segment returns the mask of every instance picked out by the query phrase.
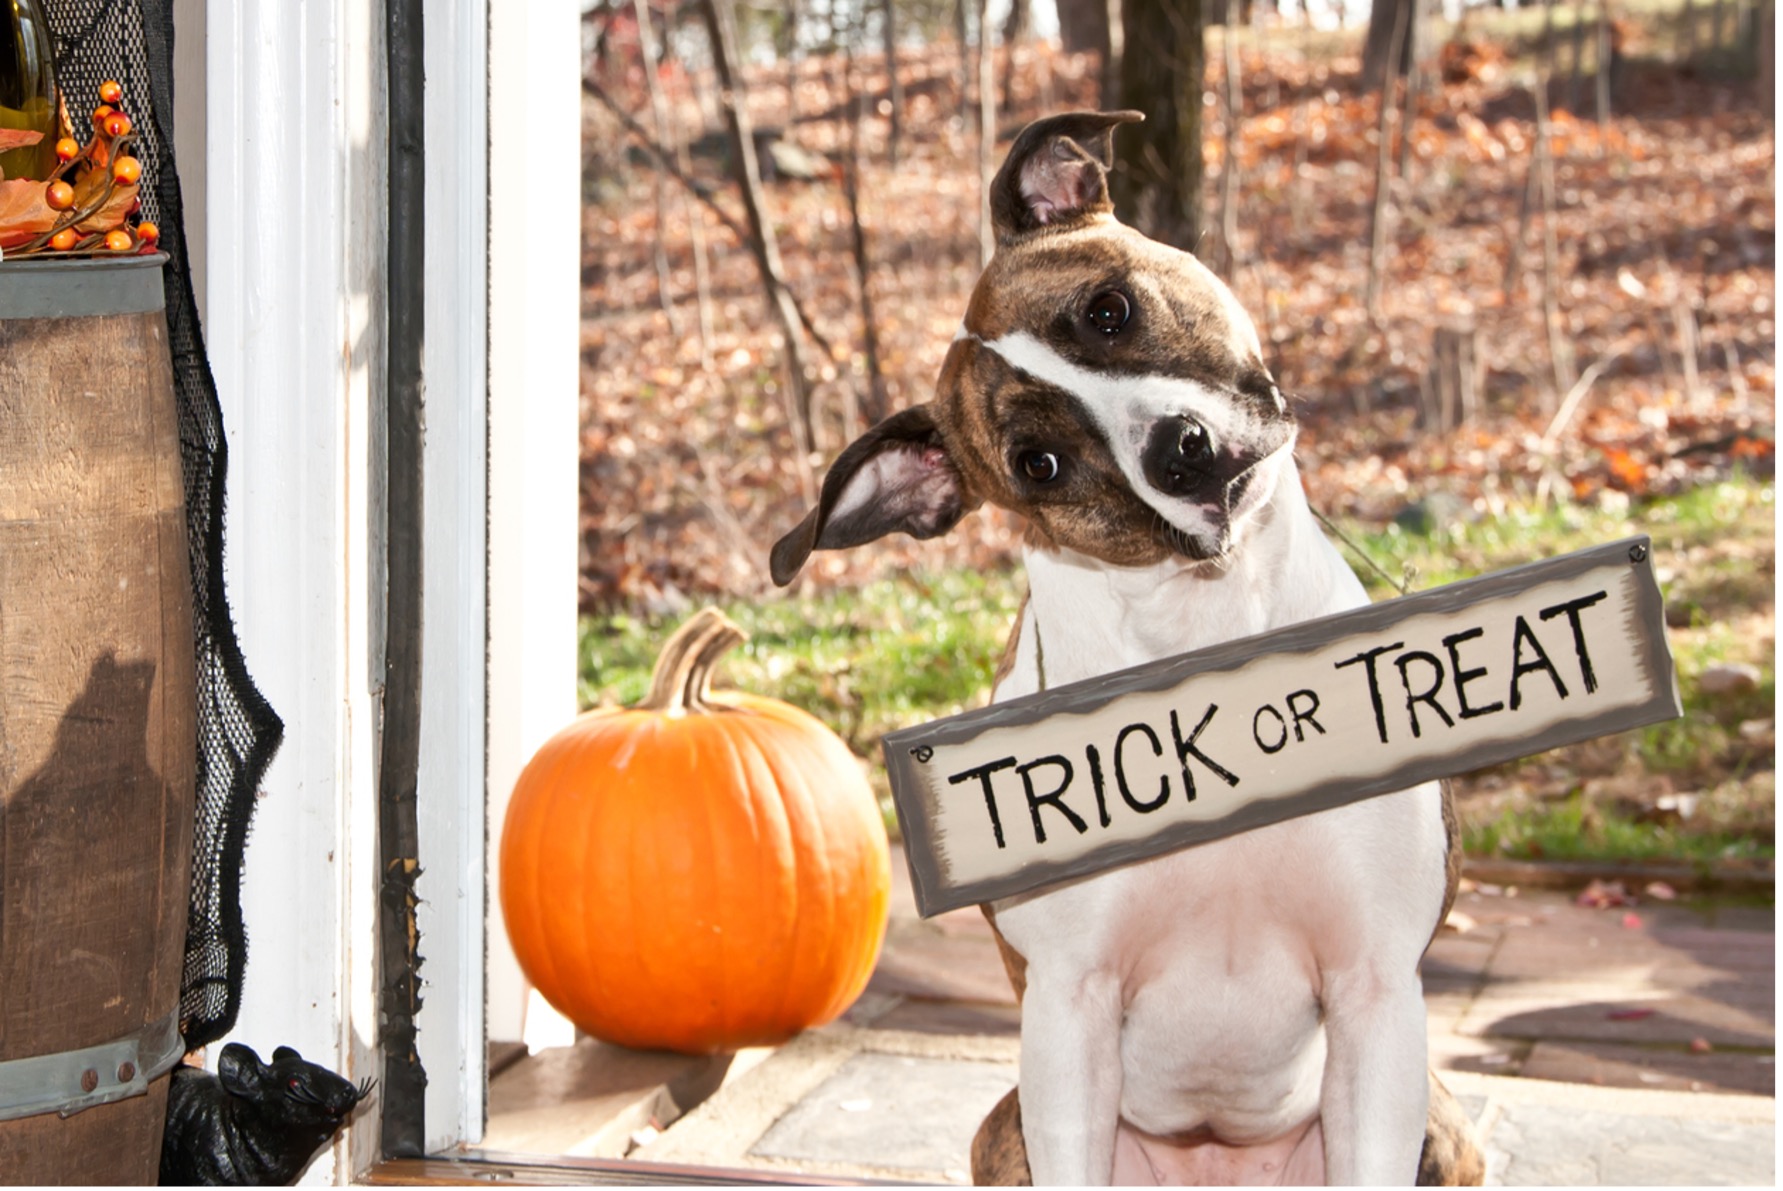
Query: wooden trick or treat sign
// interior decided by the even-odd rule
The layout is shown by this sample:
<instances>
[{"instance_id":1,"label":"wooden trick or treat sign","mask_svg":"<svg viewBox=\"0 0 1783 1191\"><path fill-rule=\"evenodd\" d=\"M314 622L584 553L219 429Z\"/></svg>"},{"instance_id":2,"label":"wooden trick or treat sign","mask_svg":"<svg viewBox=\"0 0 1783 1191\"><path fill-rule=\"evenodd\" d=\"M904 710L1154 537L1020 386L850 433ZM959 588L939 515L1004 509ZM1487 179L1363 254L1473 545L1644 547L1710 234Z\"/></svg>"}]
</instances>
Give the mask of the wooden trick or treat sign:
<instances>
[{"instance_id":1,"label":"wooden trick or treat sign","mask_svg":"<svg viewBox=\"0 0 1783 1191\"><path fill-rule=\"evenodd\" d=\"M1083 681L887 735L884 749L919 908L924 915L1020 893L1227 835L1582 740L1676 717L1681 707L1648 540L1640 536Z\"/></svg>"}]
</instances>

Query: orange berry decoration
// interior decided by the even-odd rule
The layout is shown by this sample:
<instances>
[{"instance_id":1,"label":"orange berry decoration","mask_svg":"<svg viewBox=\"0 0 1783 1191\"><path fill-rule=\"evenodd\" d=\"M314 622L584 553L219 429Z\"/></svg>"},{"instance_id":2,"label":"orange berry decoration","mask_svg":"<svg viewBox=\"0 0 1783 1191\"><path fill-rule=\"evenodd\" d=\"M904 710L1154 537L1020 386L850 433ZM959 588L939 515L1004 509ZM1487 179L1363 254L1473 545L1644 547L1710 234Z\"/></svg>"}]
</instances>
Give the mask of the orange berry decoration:
<instances>
[{"instance_id":1,"label":"orange berry decoration","mask_svg":"<svg viewBox=\"0 0 1783 1191\"><path fill-rule=\"evenodd\" d=\"M105 241L106 248L114 252L122 252L127 251L135 245L129 233L122 230L114 230L106 234Z\"/></svg>"},{"instance_id":2,"label":"orange berry decoration","mask_svg":"<svg viewBox=\"0 0 1783 1191\"><path fill-rule=\"evenodd\" d=\"M49 184L45 191L45 203L54 210L66 210L73 206L74 200L74 192L72 186L66 182L58 180Z\"/></svg>"},{"instance_id":3,"label":"orange berry decoration","mask_svg":"<svg viewBox=\"0 0 1783 1191\"><path fill-rule=\"evenodd\" d=\"M141 166L139 160L130 156L119 157L113 164L112 171L114 182L121 185L134 185L139 182L141 175Z\"/></svg>"},{"instance_id":4,"label":"orange berry decoration","mask_svg":"<svg viewBox=\"0 0 1783 1191\"><path fill-rule=\"evenodd\" d=\"M72 137L63 137L56 142L55 149L58 160L64 162L70 161L80 153L80 145Z\"/></svg>"},{"instance_id":5,"label":"orange berry decoration","mask_svg":"<svg viewBox=\"0 0 1783 1191\"><path fill-rule=\"evenodd\" d=\"M153 222L143 221L135 228L137 240L146 244L152 244L158 241L159 235L158 228Z\"/></svg>"},{"instance_id":6,"label":"orange berry decoration","mask_svg":"<svg viewBox=\"0 0 1783 1191\"><path fill-rule=\"evenodd\" d=\"M115 109L107 104L101 104L94 109L92 113L92 118L96 127L102 127L105 119L114 114Z\"/></svg>"},{"instance_id":7,"label":"orange berry decoration","mask_svg":"<svg viewBox=\"0 0 1783 1191\"><path fill-rule=\"evenodd\" d=\"M49 242L49 247L56 251L67 251L73 248L80 238L73 228L66 228L54 233Z\"/></svg>"},{"instance_id":8,"label":"orange berry decoration","mask_svg":"<svg viewBox=\"0 0 1783 1191\"><path fill-rule=\"evenodd\" d=\"M123 112L114 112L104 120L104 130L107 135L115 139L125 136L132 130L133 126L128 117Z\"/></svg>"},{"instance_id":9,"label":"orange berry decoration","mask_svg":"<svg viewBox=\"0 0 1783 1191\"><path fill-rule=\"evenodd\" d=\"M114 80L108 80L101 83L97 91L102 103L115 105L121 101L123 92L120 84Z\"/></svg>"}]
</instances>

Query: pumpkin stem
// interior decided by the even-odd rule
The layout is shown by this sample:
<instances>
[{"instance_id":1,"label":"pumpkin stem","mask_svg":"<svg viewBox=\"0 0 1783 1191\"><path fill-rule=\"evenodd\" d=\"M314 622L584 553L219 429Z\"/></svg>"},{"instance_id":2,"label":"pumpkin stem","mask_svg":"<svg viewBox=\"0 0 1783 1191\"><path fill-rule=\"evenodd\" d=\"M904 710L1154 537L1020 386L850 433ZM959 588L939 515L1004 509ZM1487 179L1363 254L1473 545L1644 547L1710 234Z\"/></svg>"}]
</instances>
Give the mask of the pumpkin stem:
<instances>
[{"instance_id":1,"label":"pumpkin stem","mask_svg":"<svg viewBox=\"0 0 1783 1191\"><path fill-rule=\"evenodd\" d=\"M650 692L636 707L671 715L702 714L713 709L710 699L710 671L723 654L747 639L747 635L718 609L708 607L689 618L670 638L660 654L653 671Z\"/></svg>"}]
</instances>

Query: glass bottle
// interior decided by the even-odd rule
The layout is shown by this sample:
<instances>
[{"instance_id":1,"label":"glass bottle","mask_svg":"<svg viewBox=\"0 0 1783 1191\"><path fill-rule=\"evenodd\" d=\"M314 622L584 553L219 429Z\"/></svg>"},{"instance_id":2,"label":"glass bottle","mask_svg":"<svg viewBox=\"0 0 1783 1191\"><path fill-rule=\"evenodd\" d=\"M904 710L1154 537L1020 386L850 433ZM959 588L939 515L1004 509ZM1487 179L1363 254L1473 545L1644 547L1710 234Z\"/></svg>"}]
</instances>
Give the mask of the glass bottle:
<instances>
[{"instance_id":1,"label":"glass bottle","mask_svg":"<svg viewBox=\"0 0 1783 1191\"><path fill-rule=\"evenodd\" d=\"M33 146L0 152L0 174L7 178L45 178L56 166L55 144L58 132L58 99L51 33L38 0L0 0L0 127L42 132L42 140Z\"/></svg>"}]
</instances>

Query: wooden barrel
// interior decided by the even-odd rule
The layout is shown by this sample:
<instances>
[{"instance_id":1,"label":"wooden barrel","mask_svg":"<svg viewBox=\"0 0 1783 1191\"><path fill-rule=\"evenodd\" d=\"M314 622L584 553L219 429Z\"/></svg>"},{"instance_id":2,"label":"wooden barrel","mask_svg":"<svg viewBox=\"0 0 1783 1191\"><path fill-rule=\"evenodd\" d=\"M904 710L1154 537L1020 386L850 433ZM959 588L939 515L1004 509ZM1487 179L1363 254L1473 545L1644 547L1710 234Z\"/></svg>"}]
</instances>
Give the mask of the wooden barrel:
<instances>
[{"instance_id":1,"label":"wooden barrel","mask_svg":"<svg viewBox=\"0 0 1783 1191\"><path fill-rule=\"evenodd\" d=\"M120 261L0 262L0 1182L154 1184L170 1068L181 1052L177 1023L193 832L196 704L190 578L182 477L159 256Z\"/></svg>"}]
</instances>

